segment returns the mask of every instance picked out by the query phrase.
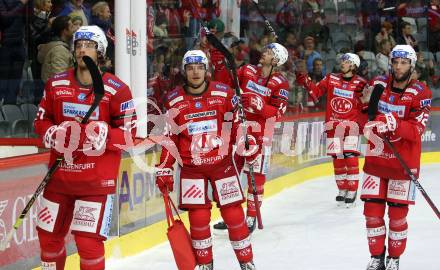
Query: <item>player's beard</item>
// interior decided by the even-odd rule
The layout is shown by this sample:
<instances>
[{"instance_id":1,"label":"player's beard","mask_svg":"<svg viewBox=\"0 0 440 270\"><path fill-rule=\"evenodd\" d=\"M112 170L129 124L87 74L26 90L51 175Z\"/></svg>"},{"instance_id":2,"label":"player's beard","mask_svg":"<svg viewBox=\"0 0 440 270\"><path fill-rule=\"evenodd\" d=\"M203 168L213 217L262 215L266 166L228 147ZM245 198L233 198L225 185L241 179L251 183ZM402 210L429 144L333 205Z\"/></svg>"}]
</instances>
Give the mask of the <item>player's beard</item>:
<instances>
[{"instance_id":1,"label":"player's beard","mask_svg":"<svg viewBox=\"0 0 440 270\"><path fill-rule=\"evenodd\" d=\"M401 78L399 78L395 75L394 70L392 73L393 79L397 82L399 83L407 81L411 76L412 72L411 67L407 72L402 75Z\"/></svg>"}]
</instances>

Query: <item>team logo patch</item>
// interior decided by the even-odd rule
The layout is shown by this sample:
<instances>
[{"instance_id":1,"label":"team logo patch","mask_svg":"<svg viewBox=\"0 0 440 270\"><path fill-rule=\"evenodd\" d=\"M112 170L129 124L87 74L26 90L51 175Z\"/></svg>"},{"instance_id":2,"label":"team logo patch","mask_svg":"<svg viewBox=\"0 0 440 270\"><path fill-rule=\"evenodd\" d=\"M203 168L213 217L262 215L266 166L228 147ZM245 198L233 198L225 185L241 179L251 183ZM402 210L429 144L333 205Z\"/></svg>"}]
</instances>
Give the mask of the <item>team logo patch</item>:
<instances>
[{"instance_id":1,"label":"team logo patch","mask_svg":"<svg viewBox=\"0 0 440 270\"><path fill-rule=\"evenodd\" d=\"M199 118L214 116L216 115L216 111L214 110L210 110L212 111L208 111L200 112L196 113L188 114L184 116L185 120L189 120Z\"/></svg>"},{"instance_id":2,"label":"team logo patch","mask_svg":"<svg viewBox=\"0 0 440 270\"><path fill-rule=\"evenodd\" d=\"M341 89L337 88L334 88L333 94L336 96L342 97L345 98L353 98L354 93L351 91Z\"/></svg>"},{"instance_id":3,"label":"team logo patch","mask_svg":"<svg viewBox=\"0 0 440 270\"><path fill-rule=\"evenodd\" d=\"M44 230L49 232L53 232L54 227L56 219L58 214L59 208L59 204L48 200L42 196L41 203L42 208L38 214L38 218L37 222L39 227Z\"/></svg>"},{"instance_id":4,"label":"team logo patch","mask_svg":"<svg viewBox=\"0 0 440 270\"><path fill-rule=\"evenodd\" d=\"M226 178L215 181L216 188L218 195L220 205L224 205L242 200L243 198L238 180L236 176Z\"/></svg>"},{"instance_id":5,"label":"team logo patch","mask_svg":"<svg viewBox=\"0 0 440 270\"><path fill-rule=\"evenodd\" d=\"M351 101L345 98L339 97L334 97L331 101L331 106L333 110L337 113L344 114L350 112L353 106Z\"/></svg>"},{"instance_id":6,"label":"team logo patch","mask_svg":"<svg viewBox=\"0 0 440 270\"><path fill-rule=\"evenodd\" d=\"M196 102L195 104L195 108L199 109L202 108L202 103L200 102Z\"/></svg>"},{"instance_id":7,"label":"team logo patch","mask_svg":"<svg viewBox=\"0 0 440 270\"><path fill-rule=\"evenodd\" d=\"M63 116L68 117L74 118L78 116L83 117L85 116L91 105L73 103L67 102L63 102ZM90 117L91 120L98 120L99 116L99 107L97 107Z\"/></svg>"},{"instance_id":8,"label":"team logo patch","mask_svg":"<svg viewBox=\"0 0 440 270\"><path fill-rule=\"evenodd\" d=\"M120 108L120 112L123 112L134 109L134 104L133 100L131 100L121 103Z\"/></svg>"},{"instance_id":9,"label":"team logo patch","mask_svg":"<svg viewBox=\"0 0 440 270\"><path fill-rule=\"evenodd\" d=\"M206 120L208 121L204 121L189 123L188 122L187 127L189 135L192 135L204 133L215 132L217 131L217 120Z\"/></svg>"},{"instance_id":10,"label":"team logo patch","mask_svg":"<svg viewBox=\"0 0 440 270\"><path fill-rule=\"evenodd\" d=\"M79 93L77 97L79 101L85 101L87 96L85 93Z\"/></svg>"},{"instance_id":11,"label":"team logo patch","mask_svg":"<svg viewBox=\"0 0 440 270\"><path fill-rule=\"evenodd\" d=\"M393 103L395 99L395 98L392 94L389 98L389 102Z\"/></svg>"},{"instance_id":12,"label":"team logo patch","mask_svg":"<svg viewBox=\"0 0 440 270\"><path fill-rule=\"evenodd\" d=\"M78 200L75 202L75 206L73 218L71 226L71 230L73 230L85 232L96 233L100 215L102 203Z\"/></svg>"},{"instance_id":13,"label":"team logo patch","mask_svg":"<svg viewBox=\"0 0 440 270\"><path fill-rule=\"evenodd\" d=\"M232 99L231 100L232 106L235 107L238 103L239 99L238 96L234 95Z\"/></svg>"},{"instance_id":14,"label":"team logo patch","mask_svg":"<svg viewBox=\"0 0 440 270\"><path fill-rule=\"evenodd\" d=\"M380 189L380 179L379 177L367 174L364 174L364 177L362 187L362 195L379 195Z\"/></svg>"},{"instance_id":15,"label":"team logo patch","mask_svg":"<svg viewBox=\"0 0 440 270\"><path fill-rule=\"evenodd\" d=\"M183 178L181 182L182 188L181 198L182 204L205 204L205 195L204 180L202 179L187 179Z\"/></svg>"}]
</instances>

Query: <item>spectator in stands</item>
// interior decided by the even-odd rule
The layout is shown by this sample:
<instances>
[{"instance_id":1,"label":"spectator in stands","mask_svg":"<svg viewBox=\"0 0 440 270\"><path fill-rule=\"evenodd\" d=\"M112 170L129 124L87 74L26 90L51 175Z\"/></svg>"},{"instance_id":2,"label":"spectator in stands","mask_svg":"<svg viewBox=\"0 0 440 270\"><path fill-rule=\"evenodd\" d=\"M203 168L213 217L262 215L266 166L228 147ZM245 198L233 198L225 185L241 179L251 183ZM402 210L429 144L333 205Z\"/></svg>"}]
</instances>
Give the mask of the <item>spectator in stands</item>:
<instances>
[{"instance_id":1,"label":"spectator in stands","mask_svg":"<svg viewBox=\"0 0 440 270\"><path fill-rule=\"evenodd\" d=\"M58 15L59 16L65 16L71 14L72 12L76 12L82 17L83 21L83 25L89 25L89 22L91 22L91 10L83 4L84 0L71 0L65 3L63 8Z\"/></svg>"},{"instance_id":2,"label":"spectator in stands","mask_svg":"<svg viewBox=\"0 0 440 270\"><path fill-rule=\"evenodd\" d=\"M162 14L158 14L156 18L154 28L153 27L154 37L157 38L166 38L168 37L167 24L168 26L167 20L165 14L161 13Z\"/></svg>"},{"instance_id":3,"label":"spectator in stands","mask_svg":"<svg viewBox=\"0 0 440 270\"><path fill-rule=\"evenodd\" d=\"M31 65L32 76L34 80L34 91L35 103L38 104L43 94L44 87L44 83L41 79L41 65L37 59L38 49L37 49L40 44L44 44L50 41L51 34L51 27L50 26L54 18L55 17L50 18L51 13L52 9L52 0L34 0L34 10L31 18L30 29L30 35L28 51Z\"/></svg>"},{"instance_id":4,"label":"spectator in stands","mask_svg":"<svg viewBox=\"0 0 440 270\"><path fill-rule=\"evenodd\" d=\"M377 73L379 75L383 75L388 74L389 68L389 52L390 54L392 48L391 41L388 39L382 39L379 45L379 52L376 56L376 62L378 70Z\"/></svg>"},{"instance_id":5,"label":"spectator in stands","mask_svg":"<svg viewBox=\"0 0 440 270\"><path fill-rule=\"evenodd\" d=\"M391 48L393 48L396 44L394 37L392 36L393 28L393 24L387 21L385 21L382 23L382 27L380 32L376 35L375 40L375 47L378 52L380 51L380 44L382 40L389 40L391 45Z\"/></svg>"},{"instance_id":6,"label":"spectator in stands","mask_svg":"<svg viewBox=\"0 0 440 270\"><path fill-rule=\"evenodd\" d=\"M305 60L306 61L307 69L308 73L311 73L313 70L313 61L317 58L323 59L322 58L320 54L320 53L315 50L315 40L314 38L310 36L306 36L303 43L304 45L304 51L300 53L300 58ZM325 69L324 67L324 71L325 73Z\"/></svg>"},{"instance_id":7,"label":"spectator in stands","mask_svg":"<svg viewBox=\"0 0 440 270\"><path fill-rule=\"evenodd\" d=\"M311 73L309 73L309 75L314 83L316 83L320 81L324 78L325 75L323 67L323 62L321 58L315 58L313 62L313 68Z\"/></svg>"},{"instance_id":8,"label":"spectator in stands","mask_svg":"<svg viewBox=\"0 0 440 270\"><path fill-rule=\"evenodd\" d=\"M71 21L72 23L74 28L74 32L78 30L80 27L84 25L83 19L76 11L69 14L70 19L71 17Z\"/></svg>"},{"instance_id":9,"label":"spectator in stands","mask_svg":"<svg viewBox=\"0 0 440 270\"><path fill-rule=\"evenodd\" d=\"M433 76L435 72L433 59L425 59L423 52L420 52L418 47L416 47L415 50L417 55L416 68L419 72L418 71L419 75L418 80L421 81L426 84L429 80L431 76Z\"/></svg>"},{"instance_id":10,"label":"spectator in stands","mask_svg":"<svg viewBox=\"0 0 440 270\"><path fill-rule=\"evenodd\" d=\"M400 26L400 35L397 40L397 43L400 44L405 44L409 45L413 47L417 46L417 40L413 37L412 32L413 32L411 24L405 21L403 21Z\"/></svg>"},{"instance_id":11,"label":"spectator in stands","mask_svg":"<svg viewBox=\"0 0 440 270\"><path fill-rule=\"evenodd\" d=\"M438 0L432 0L428 9L428 17L429 33L428 38L429 50L434 53L435 53L440 50L440 1ZM440 59L437 59L438 62L440 62Z\"/></svg>"},{"instance_id":12,"label":"spectator in stands","mask_svg":"<svg viewBox=\"0 0 440 270\"><path fill-rule=\"evenodd\" d=\"M92 24L100 27L106 35L107 43L108 41L108 46L106 52L106 57L105 62L102 68L105 68L105 70L113 73L114 71L113 66L114 68L114 62L115 58L114 53L114 41L115 39L114 34L114 30L112 26L112 16L108 2L100 1L93 5L92 10Z\"/></svg>"},{"instance_id":13,"label":"spectator in stands","mask_svg":"<svg viewBox=\"0 0 440 270\"><path fill-rule=\"evenodd\" d=\"M52 39L49 43L40 45L38 49L38 60L42 65L42 80L45 82L51 77L57 73L63 72L73 66L73 56L70 49L71 40L74 32L73 31L74 27L69 16L59 16L52 22Z\"/></svg>"},{"instance_id":14,"label":"spectator in stands","mask_svg":"<svg viewBox=\"0 0 440 270\"><path fill-rule=\"evenodd\" d=\"M241 39L237 39L237 40L231 43L230 48L231 52L234 56L235 61L237 68L242 66L246 64L248 55L249 49L245 44L245 42Z\"/></svg>"},{"instance_id":15,"label":"spectator in stands","mask_svg":"<svg viewBox=\"0 0 440 270\"><path fill-rule=\"evenodd\" d=\"M24 29L26 5L29 0L2 0L0 3L0 27L1 31L0 46L0 104L2 101L6 104L15 104L17 99L17 95L22 77L23 67L25 60Z\"/></svg>"},{"instance_id":16,"label":"spectator in stands","mask_svg":"<svg viewBox=\"0 0 440 270\"><path fill-rule=\"evenodd\" d=\"M319 1L315 0L305 0L302 7L303 15L303 29L307 28L310 24L314 23L316 16L316 14L321 12L321 7Z\"/></svg>"}]
</instances>

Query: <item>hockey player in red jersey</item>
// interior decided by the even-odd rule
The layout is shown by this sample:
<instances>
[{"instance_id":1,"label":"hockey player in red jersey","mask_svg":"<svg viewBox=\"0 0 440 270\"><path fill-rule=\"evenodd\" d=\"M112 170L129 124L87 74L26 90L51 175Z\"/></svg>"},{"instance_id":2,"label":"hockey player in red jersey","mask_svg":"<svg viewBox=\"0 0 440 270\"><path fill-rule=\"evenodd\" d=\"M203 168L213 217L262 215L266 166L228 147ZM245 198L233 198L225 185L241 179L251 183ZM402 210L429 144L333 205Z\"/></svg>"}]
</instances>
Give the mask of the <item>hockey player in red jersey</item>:
<instances>
[{"instance_id":1,"label":"hockey player in red jersey","mask_svg":"<svg viewBox=\"0 0 440 270\"><path fill-rule=\"evenodd\" d=\"M246 222L251 233L256 227L256 211L252 191L251 178L249 172L249 166L253 166L255 179L258 204L262 205L266 175L269 168L272 140L274 130L275 122L285 113L287 106L289 86L288 81L277 69L286 62L288 58L288 53L286 48L280 44L276 43L270 43L265 48L262 53L258 66L248 64L241 67L237 71L240 87L243 92L242 97L242 102L245 113L246 120L252 122L251 126L248 131L253 141L254 139L259 147L258 152L254 159L247 158L245 169L248 181L247 208L247 215ZM223 61L213 61L214 69L214 79L222 81L232 86L232 78ZM223 221L213 226L216 229L222 230L227 229ZM212 54L217 55L214 51Z\"/></svg>"},{"instance_id":2,"label":"hockey player in red jersey","mask_svg":"<svg viewBox=\"0 0 440 270\"><path fill-rule=\"evenodd\" d=\"M111 223L113 202L121 153L118 144L125 145L125 136L131 136L132 124L128 119L134 120L134 106L129 88L114 75L107 73L102 74L105 91L105 95L87 124L79 124L80 120L90 107L94 98L91 76L82 58L85 54L98 63L105 54L107 43L105 35L98 26L82 26L74 35L74 55L77 62L75 68L59 74L48 80L35 122L35 131L44 141L45 146L51 149L49 167L64 153L65 159L52 176L42 195L37 228L41 251L42 270L63 270L66 259L65 238L68 232L72 230L80 258L80 268L84 270L101 270L105 268L104 246L103 242L108 237Z\"/></svg>"},{"instance_id":3,"label":"hockey player in red jersey","mask_svg":"<svg viewBox=\"0 0 440 270\"><path fill-rule=\"evenodd\" d=\"M232 144L236 142L235 134L238 128L234 125L238 123L236 110L239 100L231 88L225 84L213 81L207 81L208 60L205 54L199 50L190 50L183 57L182 68L186 82L182 87L178 87L168 94L165 104L168 117L166 126L168 137L177 148L182 162L180 165L179 208L188 210L192 243L198 265L198 270L208 270L213 269L212 241L210 228L211 202L208 196L208 184L212 187L212 194L229 229L229 238L241 268L245 270L255 269L250 238L241 204L244 200L239 178L238 170L232 155ZM163 146L160 161L157 166L156 183L163 194L172 191L174 187L173 168L176 158L169 149Z\"/></svg>"},{"instance_id":4,"label":"hockey player in red jersey","mask_svg":"<svg viewBox=\"0 0 440 270\"><path fill-rule=\"evenodd\" d=\"M355 54L347 53L341 56L340 73L336 74L331 73L326 75L316 86L306 74L297 74L297 83L304 86L308 90L309 94L313 101L317 101L322 95L327 94L326 122L325 126L327 137L326 144L327 154L332 156L336 183L339 191L336 200L340 204L344 203L348 207L353 206L356 198L359 180L359 167L358 163L359 149L359 139L360 121L362 106L361 97L367 81L355 73L360 64L360 58Z\"/></svg>"},{"instance_id":5,"label":"hockey player in red jersey","mask_svg":"<svg viewBox=\"0 0 440 270\"><path fill-rule=\"evenodd\" d=\"M385 144L383 151L377 155L371 155L367 152L365 162L361 198L364 202L364 214L366 219L367 235L371 259L366 270L399 270L399 258L403 253L406 246L408 225L406 219L408 212L408 205L414 204L416 188L390 148ZM391 73L387 76L380 76L371 80L370 85L375 88L378 84L385 88L378 103L378 112L374 121L366 123L365 134L370 130L381 137L388 138L416 178L420 175L421 137L426 126L430 111L432 93L426 85L413 78L417 57L413 48L409 45L396 45L390 54ZM387 203L388 205L389 226L388 231L388 256L385 263L385 252L386 228L384 218ZM375 149L371 144L369 149Z\"/></svg>"}]
</instances>

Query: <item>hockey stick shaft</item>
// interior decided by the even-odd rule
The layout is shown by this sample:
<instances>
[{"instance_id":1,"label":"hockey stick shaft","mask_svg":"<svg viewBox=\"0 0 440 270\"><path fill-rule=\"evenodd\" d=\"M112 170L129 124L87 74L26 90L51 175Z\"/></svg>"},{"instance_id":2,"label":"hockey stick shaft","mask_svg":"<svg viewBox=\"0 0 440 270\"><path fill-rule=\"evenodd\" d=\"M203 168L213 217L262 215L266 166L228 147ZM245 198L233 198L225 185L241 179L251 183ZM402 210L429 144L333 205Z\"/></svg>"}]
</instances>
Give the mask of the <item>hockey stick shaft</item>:
<instances>
[{"instance_id":1,"label":"hockey stick shaft","mask_svg":"<svg viewBox=\"0 0 440 270\"><path fill-rule=\"evenodd\" d=\"M440 212L425 190L415 176L411 171L399 153L395 148L393 144L390 142L388 138L384 137L383 138L383 139L386 144L391 150L407 174L410 176L411 180L421 193L431 208L440 220Z\"/></svg>"},{"instance_id":2,"label":"hockey stick shaft","mask_svg":"<svg viewBox=\"0 0 440 270\"><path fill-rule=\"evenodd\" d=\"M222 53L230 64L236 95L240 98L240 102L238 102L239 116L242 128L243 135L245 140L245 147L248 151L249 147L249 141L247 136L246 123L245 125L246 120L243 107L241 100L241 92L239 84L235 61L234 57L232 55L218 39L215 35L211 33L206 25L202 21L201 24L203 28L204 28L207 36L208 42ZM258 229L263 229L263 225L260 210L260 205L258 201L258 197L255 179L253 169L253 165L249 165L249 172L251 179L252 193L254 198L254 202L257 214Z\"/></svg>"},{"instance_id":3,"label":"hockey stick shaft","mask_svg":"<svg viewBox=\"0 0 440 270\"><path fill-rule=\"evenodd\" d=\"M254 0L252 0L258 12L263 19L267 28L272 34L275 38L277 40L278 40L278 36L269 21L263 13L260 8L258 4L258 1Z\"/></svg>"},{"instance_id":4,"label":"hockey stick shaft","mask_svg":"<svg viewBox=\"0 0 440 270\"><path fill-rule=\"evenodd\" d=\"M43 179L19 216L16 220L12 228L0 244L0 251L4 251L7 247L13 236L15 232L21 225L26 216L38 197L49 182L53 174L58 168L60 164L64 161L64 157L58 157L49 169L46 175ZM102 79L97 66L90 57L86 56L83 59L87 66L92 76L95 97L93 102L91 106L81 121L82 124L86 124L90 117L99 104L104 94L104 89Z\"/></svg>"}]
</instances>

